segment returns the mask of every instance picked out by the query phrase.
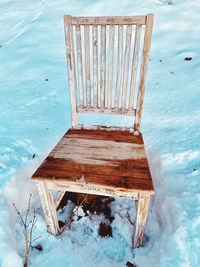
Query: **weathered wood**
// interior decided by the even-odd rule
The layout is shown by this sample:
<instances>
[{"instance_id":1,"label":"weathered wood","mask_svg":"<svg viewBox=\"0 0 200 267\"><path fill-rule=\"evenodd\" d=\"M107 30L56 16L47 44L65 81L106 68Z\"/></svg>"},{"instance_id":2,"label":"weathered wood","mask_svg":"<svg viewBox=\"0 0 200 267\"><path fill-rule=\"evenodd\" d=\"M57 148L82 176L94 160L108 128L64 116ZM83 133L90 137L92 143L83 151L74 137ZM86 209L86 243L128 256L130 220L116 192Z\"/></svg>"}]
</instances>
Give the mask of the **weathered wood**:
<instances>
[{"instance_id":1,"label":"weathered wood","mask_svg":"<svg viewBox=\"0 0 200 267\"><path fill-rule=\"evenodd\" d=\"M89 29L89 25L85 25L84 28L84 33L85 51L85 71L86 89L86 105L87 107L91 107L91 88L90 71L90 46Z\"/></svg>"},{"instance_id":2,"label":"weathered wood","mask_svg":"<svg viewBox=\"0 0 200 267\"><path fill-rule=\"evenodd\" d=\"M114 43L115 31L115 27L114 25L110 25L109 45L109 58L108 81L108 99L107 97L108 105L107 103L108 108L112 108L112 100L113 82L113 73L114 55Z\"/></svg>"},{"instance_id":3,"label":"weathered wood","mask_svg":"<svg viewBox=\"0 0 200 267\"><path fill-rule=\"evenodd\" d=\"M141 246L142 245L142 241L145 229L146 219L147 217L149 204L150 196L151 195L147 194L140 193L139 196L138 200L136 200L136 218L134 226L134 232L133 239L132 248L137 248Z\"/></svg>"},{"instance_id":4,"label":"weathered wood","mask_svg":"<svg viewBox=\"0 0 200 267\"><path fill-rule=\"evenodd\" d=\"M114 190L112 187L107 187L99 185L91 184L87 184L81 181L71 182L53 180L48 183L49 188L55 190L64 190L70 192L74 192L88 194L92 194L106 196L116 197L123 198L127 198L135 200L139 199L138 198L138 192L137 191L133 192L125 191L117 189Z\"/></svg>"},{"instance_id":5,"label":"weathered wood","mask_svg":"<svg viewBox=\"0 0 200 267\"><path fill-rule=\"evenodd\" d=\"M58 191L54 200L55 209L57 210L58 207L65 193L65 191ZM55 188L51 188L54 189L55 191Z\"/></svg>"},{"instance_id":6,"label":"weathered wood","mask_svg":"<svg viewBox=\"0 0 200 267\"><path fill-rule=\"evenodd\" d=\"M74 126L78 125L78 114L76 110L77 102L77 92L76 73L75 66L74 49L73 38L71 21L72 17L68 15L64 17L65 33L65 37L67 57L68 74L68 78L70 89L71 112L72 122L72 126Z\"/></svg>"},{"instance_id":7,"label":"weathered wood","mask_svg":"<svg viewBox=\"0 0 200 267\"><path fill-rule=\"evenodd\" d=\"M100 83L100 95L101 99L100 100L100 104L101 108L104 108L105 106L105 94L106 76L106 27L107 26L103 25L101 27L101 71L100 69L101 73L100 78L101 78Z\"/></svg>"},{"instance_id":8,"label":"weathered wood","mask_svg":"<svg viewBox=\"0 0 200 267\"><path fill-rule=\"evenodd\" d=\"M67 50L71 52L68 55L68 65L71 66L71 72L69 71L70 94L72 103L71 107L72 113L72 123L74 128L78 123L78 112L85 113L94 113L117 114L135 116L134 130L140 131L140 127L146 75L148 59L153 22L153 14L141 17L145 18L143 22L139 21L135 24L129 17L93 17L89 18L65 16L66 39L66 43L69 42ZM143 49L142 62L136 108L137 112L134 109L134 99L138 65L139 52L141 32L141 26L147 22ZM73 45L72 25L75 25L76 30L77 48L77 73L79 85L80 107L77 106L76 79ZM83 77L82 70L81 39L80 24L84 28L85 64L86 98L86 107L84 106ZM90 54L90 36L89 25L92 25L92 38L93 60L93 102L91 99ZM136 25L133 59L132 64L131 78L129 78L129 69L132 33L132 25ZM116 24L118 28L118 50L116 55L117 61L117 72L114 77L114 49L115 30ZM108 59L106 59L106 25L110 26L109 41ZM98 62L98 24L101 28L100 63ZM113 83L113 79L116 79L115 98L112 104ZM123 48L124 38L124 28L126 24L127 26L125 49ZM105 97L106 87L106 73L108 73L107 86L107 102ZM127 100L127 92L130 83L129 98ZM100 80L97 73L100 65ZM98 85L99 81L100 83L100 95ZM106 68L106 61L109 63ZM106 19L107 23L102 23ZM118 24L114 23L119 20ZM91 24L92 20L95 23ZM80 20L78 24L77 19ZM91 100L93 104L91 107Z\"/></svg>"},{"instance_id":9,"label":"weathered wood","mask_svg":"<svg viewBox=\"0 0 200 267\"><path fill-rule=\"evenodd\" d=\"M55 158L61 158L74 160L78 164L89 164L102 165L104 164L116 166L116 157L118 161L127 160L140 160L146 157L144 149L144 145L138 144L124 143L109 141L111 140L79 139L63 138L61 143L52 151L51 156ZM108 147L111 151L110 154L107 150Z\"/></svg>"},{"instance_id":10,"label":"weathered wood","mask_svg":"<svg viewBox=\"0 0 200 267\"><path fill-rule=\"evenodd\" d=\"M115 101L115 106L116 108L119 107L119 103L121 87L122 68L123 58L123 27L124 26L120 25L118 27L118 54L117 71L117 75L116 80L117 78L116 84Z\"/></svg>"},{"instance_id":11,"label":"weathered wood","mask_svg":"<svg viewBox=\"0 0 200 267\"><path fill-rule=\"evenodd\" d=\"M128 25L127 27L126 38L125 50L124 67L123 83L122 90L122 109L124 109L126 108L127 92L128 82L129 70L130 52L131 45L132 33L132 25Z\"/></svg>"},{"instance_id":12,"label":"weathered wood","mask_svg":"<svg viewBox=\"0 0 200 267\"><path fill-rule=\"evenodd\" d=\"M105 17L72 17L72 24L75 25L107 25L124 25L145 24L146 22L146 16L120 16L122 17L116 16L109 16Z\"/></svg>"},{"instance_id":13,"label":"weathered wood","mask_svg":"<svg viewBox=\"0 0 200 267\"><path fill-rule=\"evenodd\" d=\"M83 73L82 56L82 49L81 38L81 34L80 25L76 25L76 38L77 56L77 62L78 76L79 88L79 92L80 106L83 107L84 105L84 94L83 77Z\"/></svg>"},{"instance_id":14,"label":"weathered wood","mask_svg":"<svg viewBox=\"0 0 200 267\"><path fill-rule=\"evenodd\" d=\"M63 137L70 135L70 138L76 138L81 135L81 138L85 138L90 139L90 138L98 140L112 140L118 142L135 143L140 144L144 144L143 138L141 133L135 135L135 133L133 129L122 127L117 127L97 126L93 126L93 125L88 127L84 125L78 125L76 128L70 129L67 132ZM59 143L58 144L63 140L61 139Z\"/></svg>"},{"instance_id":15,"label":"weathered wood","mask_svg":"<svg viewBox=\"0 0 200 267\"><path fill-rule=\"evenodd\" d=\"M146 154L142 134L139 132L140 128L142 108L148 59L153 23L153 14L145 16L123 17L77 17L65 16L65 33L67 53L68 77L69 81L72 119L72 128L67 132L32 176L36 181L41 199L48 231L55 235L59 234L59 228L56 215L56 209L65 191L128 198L136 200L136 219L133 240L133 248L139 247L142 243L149 202L150 195L155 193ZM116 114L136 116L134 129L98 126L94 126L90 128L78 124L78 112ZM136 109L133 108L138 62L141 30L142 24L146 24L142 60ZM80 24L84 29L86 107L84 103L83 69L81 33ZM114 57L115 51L114 42L116 24L118 29L117 79L113 74ZM130 81L129 69L132 33L132 25L136 25L134 48L131 77ZM92 102L91 95L90 56L93 48L93 87L94 97ZM109 39L109 57L106 59L106 25L110 26ZM77 62L75 63L73 31L73 26L76 30ZM101 28L100 60L98 60L98 24ZM79 89L80 107L77 102L76 64ZM112 104L113 79L116 78L115 100ZM105 98L106 84L106 71L108 75L108 86L107 103ZM123 48L124 38L123 30L125 26L127 28L125 46L125 52ZM60 190L54 201L50 190ZM98 91L98 72L100 62L100 95ZM130 82L129 106L127 110L127 93ZM92 25L92 45L90 48L90 25ZM106 61L108 62L108 71L106 67Z\"/></svg>"},{"instance_id":16,"label":"weathered wood","mask_svg":"<svg viewBox=\"0 0 200 267\"><path fill-rule=\"evenodd\" d=\"M136 136L128 131L116 131L77 129L78 130L71 129L66 134L52 151L45 161L33 176L33 179L46 179L60 181L65 181L69 183L76 182L82 178L86 181L87 185L99 185L105 187L105 188L110 187L114 190L122 190L129 193L131 192L148 191L148 193L153 193L154 191L143 142L142 135Z\"/></svg>"},{"instance_id":17,"label":"weathered wood","mask_svg":"<svg viewBox=\"0 0 200 267\"><path fill-rule=\"evenodd\" d=\"M51 191L48 188L48 182L46 181L41 181L37 180L36 183L38 189L38 193L39 193L42 206L43 209L48 232L54 235L58 235L60 232L58 223L57 218L56 211L52 195Z\"/></svg>"},{"instance_id":18,"label":"weathered wood","mask_svg":"<svg viewBox=\"0 0 200 267\"><path fill-rule=\"evenodd\" d=\"M94 107L97 108L98 106L98 29L96 25L93 25L92 29L93 41L93 81L94 99Z\"/></svg>"},{"instance_id":19,"label":"weathered wood","mask_svg":"<svg viewBox=\"0 0 200 267\"><path fill-rule=\"evenodd\" d=\"M149 53L151 42L152 31L153 29L154 15L152 14L148 14L147 17L146 28L144 40L144 45L143 49L142 62L141 69L139 86L138 91L137 102L136 111L136 115L134 127L135 130L140 131L141 120L142 112L142 108L144 96L145 87L146 77L147 67L148 65Z\"/></svg>"},{"instance_id":20,"label":"weathered wood","mask_svg":"<svg viewBox=\"0 0 200 267\"><path fill-rule=\"evenodd\" d=\"M129 109L133 109L134 102L135 90L137 75L138 62L139 52L140 43L141 33L142 25L136 25L135 37L134 48L133 60L132 64L131 79L130 88L129 105Z\"/></svg>"},{"instance_id":21,"label":"weathered wood","mask_svg":"<svg viewBox=\"0 0 200 267\"><path fill-rule=\"evenodd\" d=\"M80 113L102 113L106 114L121 115L131 116L135 116L136 112L136 110L131 110L125 109L127 110L123 110L120 108L90 108L84 107L86 108L78 107L77 110Z\"/></svg>"}]
</instances>

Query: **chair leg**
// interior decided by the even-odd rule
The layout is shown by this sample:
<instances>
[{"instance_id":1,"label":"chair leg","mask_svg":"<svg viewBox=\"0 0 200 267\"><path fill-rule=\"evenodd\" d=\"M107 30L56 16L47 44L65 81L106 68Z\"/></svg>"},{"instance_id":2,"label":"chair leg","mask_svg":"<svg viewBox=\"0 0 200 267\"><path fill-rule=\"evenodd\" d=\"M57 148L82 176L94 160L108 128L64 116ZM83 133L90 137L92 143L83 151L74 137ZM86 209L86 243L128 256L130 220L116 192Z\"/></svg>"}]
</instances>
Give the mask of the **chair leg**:
<instances>
[{"instance_id":1,"label":"chair leg","mask_svg":"<svg viewBox=\"0 0 200 267\"><path fill-rule=\"evenodd\" d=\"M65 191L58 191L54 200L55 207L56 211L62 199L65 194Z\"/></svg>"},{"instance_id":2,"label":"chair leg","mask_svg":"<svg viewBox=\"0 0 200 267\"><path fill-rule=\"evenodd\" d=\"M48 189L47 182L45 181L36 181L36 183L40 197L43 210L45 218L47 229L48 232L54 235L59 235L60 231L57 218L55 206L52 194L50 190Z\"/></svg>"},{"instance_id":3,"label":"chair leg","mask_svg":"<svg viewBox=\"0 0 200 267\"><path fill-rule=\"evenodd\" d=\"M136 218L135 222L133 240L132 247L133 249L136 248L140 247L142 244L143 235L145 230L145 225L148 212L149 203L150 197L150 195L141 193L140 192L138 200L135 201L136 209Z\"/></svg>"}]
</instances>

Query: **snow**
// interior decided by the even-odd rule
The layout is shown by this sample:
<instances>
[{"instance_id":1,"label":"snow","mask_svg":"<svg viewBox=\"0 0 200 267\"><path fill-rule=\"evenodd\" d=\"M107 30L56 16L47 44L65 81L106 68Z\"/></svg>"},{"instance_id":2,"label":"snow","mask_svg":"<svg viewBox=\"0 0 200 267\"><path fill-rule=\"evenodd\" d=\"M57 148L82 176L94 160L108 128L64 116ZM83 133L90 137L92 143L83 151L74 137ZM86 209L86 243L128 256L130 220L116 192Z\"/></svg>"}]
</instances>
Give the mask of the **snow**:
<instances>
[{"instance_id":1,"label":"snow","mask_svg":"<svg viewBox=\"0 0 200 267\"><path fill-rule=\"evenodd\" d=\"M43 247L43 251L30 250L29 267L63 266L116 266L125 266L128 260L140 267L147 266L169 267L168 266L186 267L200 266L200 164L200 133L199 129L200 109L199 79L200 63L199 56L200 52L199 41L200 26L199 21L200 5L198 0L147 0L123 1L87 0L29 1L19 0L14 2L10 0L2 0L0 6L2 13L0 19L1 38L0 43L0 101L0 210L0 267L23 266L25 247L22 226L12 205L13 201L24 216L26 211L29 195L33 193L32 206L36 207L38 220L34 232L35 237L42 235L38 241ZM110 205L115 218L111 225L113 230L113 237L101 238L98 234L99 221L104 220L101 216L88 216L72 223L72 229L64 231L62 235L57 238L47 233L41 206L36 188L30 177L42 161L71 125L70 111L66 67L63 21L63 14L82 15L129 15L155 13L155 20L144 105L142 129L156 192L151 201L146 227L143 247L131 251L131 236L134 226L127 220L127 211L133 221L135 214L133 201L117 199ZM100 124L114 125L114 117L95 115L95 119L86 115L86 124L93 123L98 116ZM67 215L73 208L69 202L62 216ZM131 123L120 118L119 123L125 127ZM184 57L192 57L192 61L185 61Z\"/></svg>"}]
</instances>

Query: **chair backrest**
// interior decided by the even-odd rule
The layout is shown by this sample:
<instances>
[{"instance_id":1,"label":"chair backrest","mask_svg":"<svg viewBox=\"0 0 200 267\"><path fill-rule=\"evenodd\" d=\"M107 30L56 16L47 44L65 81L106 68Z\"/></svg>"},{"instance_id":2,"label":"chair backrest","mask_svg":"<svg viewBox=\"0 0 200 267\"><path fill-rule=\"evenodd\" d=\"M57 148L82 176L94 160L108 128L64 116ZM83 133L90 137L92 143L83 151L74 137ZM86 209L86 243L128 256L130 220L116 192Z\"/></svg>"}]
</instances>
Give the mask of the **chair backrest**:
<instances>
[{"instance_id":1,"label":"chair backrest","mask_svg":"<svg viewBox=\"0 0 200 267\"><path fill-rule=\"evenodd\" d=\"M152 13L144 16L106 17L73 17L69 15L64 16L66 46L67 54L68 77L70 90L72 128L78 124L78 113L96 113L117 114L135 116L134 130L140 131L141 118L146 76L153 24L154 16ZM144 36L142 46L141 43L141 36ZM140 64L140 73L136 72Z\"/></svg>"}]
</instances>

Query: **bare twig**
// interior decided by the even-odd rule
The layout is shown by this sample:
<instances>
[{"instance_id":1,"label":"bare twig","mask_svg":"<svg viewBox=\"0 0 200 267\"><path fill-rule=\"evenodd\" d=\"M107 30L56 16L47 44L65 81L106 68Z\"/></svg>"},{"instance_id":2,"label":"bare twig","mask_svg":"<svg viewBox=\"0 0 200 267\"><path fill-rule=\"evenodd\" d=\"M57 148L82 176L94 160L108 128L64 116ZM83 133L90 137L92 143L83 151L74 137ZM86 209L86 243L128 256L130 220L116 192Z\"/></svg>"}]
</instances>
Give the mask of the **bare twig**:
<instances>
[{"instance_id":1,"label":"bare twig","mask_svg":"<svg viewBox=\"0 0 200 267\"><path fill-rule=\"evenodd\" d=\"M78 213L78 210L82 205L85 201L88 195L85 196L85 197L80 204L80 205L77 206L71 215L69 220L68 229L71 230L71 226L73 219L73 218L76 213L77 211Z\"/></svg>"},{"instance_id":2,"label":"bare twig","mask_svg":"<svg viewBox=\"0 0 200 267\"><path fill-rule=\"evenodd\" d=\"M33 243L38 239L42 237L40 236L39 236L31 241L33 242L31 243ZM32 247L32 246L31 245L31 247Z\"/></svg>"},{"instance_id":3,"label":"bare twig","mask_svg":"<svg viewBox=\"0 0 200 267\"><path fill-rule=\"evenodd\" d=\"M130 223L131 224L134 226L134 223L131 221L129 213L127 211L127 216L128 220Z\"/></svg>"},{"instance_id":4,"label":"bare twig","mask_svg":"<svg viewBox=\"0 0 200 267\"><path fill-rule=\"evenodd\" d=\"M30 212L31 206L31 200L32 194L30 194L28 203L27 212L26 210L25 220L21 215L21 214L17 208L14 202L13 205L18 215L19 216L24 228L25 242L25 246L26 254L25 258L24 267L27 267L28 260L28 256L33 243L35 241L39 238L40 238L40 236L34 239L32 239L33 234L33 230L36 223L37 222L36 213L35 209L34 208L33 215L33 219L28 222L28 216ZM30 227L31 225L29 234L28 235L29 225Z\"/></svg>"},{"instance_id":5,"label":"bare twig","mask_svg":"<svg viewBox=\"0 0 200 267\"><path fill-rule=\"evenodd\" d=\"M16 207L14 202L13 205L15 209L23 224L24 226L25 223L20 213Z\"/></svg>"},{"instance_id":6,"label":"bare twig","mask_svg":"<svg viewBox=\"0 0 200 267\"><path fill-rule=\"evenodd\" d=\"M27 220L30 209L30 205L32 194L30 194L28 204L28 206L25 219L25 225L27 225Z\"/></svg>"},{"instance_id":7,"label":"bare twig","mask_svg":"<svg viewBox=\"0 0 200 267\"><path fill-rule=\"evenodd\" d=\"M67 226L65 225L60 232L61 235L67 228Z\"/></svg>"}]
</instances>

